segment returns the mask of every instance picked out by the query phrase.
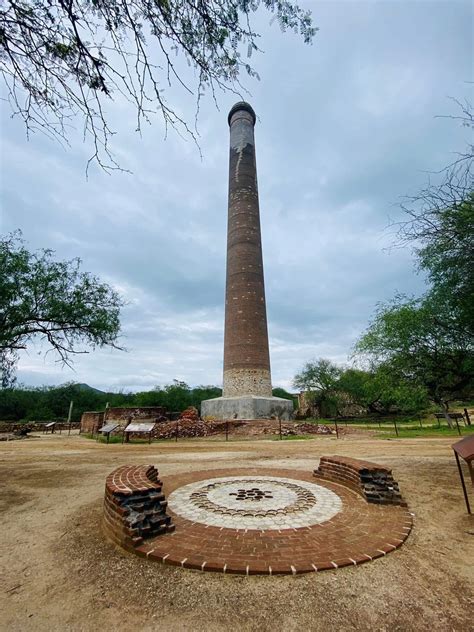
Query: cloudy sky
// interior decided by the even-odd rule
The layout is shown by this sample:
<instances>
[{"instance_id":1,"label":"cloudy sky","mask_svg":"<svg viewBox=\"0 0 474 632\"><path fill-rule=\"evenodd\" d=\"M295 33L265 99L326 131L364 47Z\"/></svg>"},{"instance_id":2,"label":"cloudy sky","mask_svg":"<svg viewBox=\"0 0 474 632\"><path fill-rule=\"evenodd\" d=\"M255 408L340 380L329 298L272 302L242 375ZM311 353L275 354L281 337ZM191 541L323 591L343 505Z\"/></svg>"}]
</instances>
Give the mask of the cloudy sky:
<instances>
[{"instance_id":1,"label":"cloudy sky","mask_svg":"<svg viewBox=\"0 0 474 632\"><path fill-rule=\"evenodd\" d=\"M391 1L301 2L310 8L319 31L312 46L306 46L296 34L282 34L270 15L262 11L253 20L264 52L251 57L261 80L243 80L258 118L255 130L273 385L289 388L293 377L306 361L322 356L340 363L348 362L353 344L367 325L377 303L389 299L395 292L422 293L424 279L415 273L410 251L389 248L394 236L387 228L390 218L401 218L397 203L402 195L414 192L427 181L427 173L447 164L455 151L464 148L467 131L440 115L457 113L449 97L469 98L473 53L473 8L469 1ZM73 132L69 149L36 134L27 141L20 120L12 119L5 103L2 107L2 234L20 227L31 248L54 248L59 259L81 257L84 268L116 287L128 302L122 316L124 344L129 352L101 350L77 358L74 371L62 367L38 345L21 355L18 380L27 385L57 384L72 380L111 390L143 390L179 379L191 384L221 384L222 373L226 236L228 136L227 112L237 99L232 94L218 94L218 110L210 97L203 100L199 120L201 156L193 143L171 132L165 141L159 118L136 135L134 111L123 102L109 103L107 115L116 134L113 147L122 167L133 172L108 175L93 167L86 181L85 167L92 148ZM177 90L167 90L168 101L192 123L194 102Z\"/></svg>"}]
</instances>

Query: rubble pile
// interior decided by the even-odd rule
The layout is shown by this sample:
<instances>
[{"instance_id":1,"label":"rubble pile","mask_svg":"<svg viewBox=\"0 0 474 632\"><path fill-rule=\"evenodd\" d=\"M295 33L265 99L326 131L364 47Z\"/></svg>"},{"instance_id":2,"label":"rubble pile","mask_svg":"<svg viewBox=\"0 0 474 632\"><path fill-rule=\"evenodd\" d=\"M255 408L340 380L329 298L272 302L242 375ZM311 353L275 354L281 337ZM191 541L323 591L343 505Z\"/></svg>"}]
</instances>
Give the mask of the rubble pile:
<instances>
[{"instance_id":1,"label":"rubble pile","mask_svg":"<svg viewBox=\"0 0 474 632\"><path fill-rule=\"evenodd\" d=\"M332 428L327 425L323 424L302 423L294 425L298 434L317 434L328 435L336 433L335 429Z\"/></svg>"},{"instance_id":2,"label":"rubble pile","mask_svg":"<svg viewBox=\"0 0 474 632\"><path fill-rule=\"evenodd\" d=\"M177 436L182 438L187 437L201 437L209 435L209 425L199 419L195 420L187 418L181 418L181 419L160 424L156 429L155 436L160 439L169 439L174 438Z\"/></svg>"},{"instance_id":3,"label":"rubble pile","mask_svg":"<svg viewBox=\"0 0 474 632\"><path fill-rule=\"evenodd\" d=\"M176 421L170 421L163 423L156 427L154 437L161 439L182 438L202 437L225 433L227 429L230 432L237 427L242 425L246 422L238 420L201 420L196 409L191 407L182 413L181 417Z\"/></svg>"},{"instance_id":4,"label":"rubble pile","mask_svg":"<svg viewBox=\"0 0 474 632\"><path fill-rule=\"evenodd\" d=\"M279 427L275 420L255 420L251 421L239 420L201 420L196 408L190 407L183 412L178 420L162 422L155 427L154 438L161 439L204 437L228 433L234 435L250 436L266 434L274 435L279 433ZM328 425L308 423L284 423L282 427L282 435L286 436L291 435L315 434L328 435L335 434L335 430Z\"/></svg>"},{"instance_id":5,"label":"rubble pile","mask_svg":"<svg viewBox=\"0 0 474 632\"><path fill-rule=\"evenodd\" d=\"M200 420L198 411L195 407L191 406L182 412L179 421L186 420L198 421Z\"/></svg>"}]
</instances>

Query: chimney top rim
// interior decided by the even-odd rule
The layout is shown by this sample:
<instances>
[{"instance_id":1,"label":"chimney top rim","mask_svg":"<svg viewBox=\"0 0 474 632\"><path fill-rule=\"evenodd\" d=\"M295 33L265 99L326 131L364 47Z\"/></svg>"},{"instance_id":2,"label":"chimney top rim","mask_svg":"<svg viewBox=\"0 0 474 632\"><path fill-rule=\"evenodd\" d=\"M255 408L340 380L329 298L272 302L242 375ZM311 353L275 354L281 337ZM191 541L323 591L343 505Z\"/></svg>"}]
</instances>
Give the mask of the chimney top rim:
<instances>
[{"instance_id":1,"label":"chimney top rim","mask_svg":"<svg viewBox=\"0 0 474 632\"><path fill-rule=\"evenodd\" d=\"M253 120L254 126L256 121L256 116L255 112L250 104L244 101L240 101L236 103L231 109L228 116L228 123L230 127L230 125L232 116L237 112L242 110L247 112L251 115Z\"/></svg>"}]
</instances>

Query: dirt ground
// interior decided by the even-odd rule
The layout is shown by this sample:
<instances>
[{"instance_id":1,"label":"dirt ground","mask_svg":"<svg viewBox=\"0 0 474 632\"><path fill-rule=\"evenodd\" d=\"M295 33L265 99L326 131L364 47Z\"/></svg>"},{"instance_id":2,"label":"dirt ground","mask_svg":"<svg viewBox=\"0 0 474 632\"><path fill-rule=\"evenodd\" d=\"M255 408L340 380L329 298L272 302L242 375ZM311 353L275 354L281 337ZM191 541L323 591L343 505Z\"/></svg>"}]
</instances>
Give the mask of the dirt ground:
<instances>
[{"instance_id":1,"label":"dirt ground","mask_svg":"<svg viewBox=\"0 0 474 632\"><path fill-rule=\"evenodd\" d=\"M79 436L54 435L0 443L0 510L2 514L0 604L0 629L9 631L182 630L291 631L295 630L460 631L474 630L474 516L467 516L451 447L454 438L381 440L358 433L338 439L332 436L302 441L244 441L218 442L204 439L146 445L99 444ZM149 562L118 550L102 536L100 522L105 477L113 468L126 463L149 463L157 466L162 480L175 473L229 467L281 467L307 471L315 468L322 454L340 454L373 460L390 466L415 517L414 530L400 550L361 566L292 577L242 577L186 570Z\"/></svg>"}]
</instances>

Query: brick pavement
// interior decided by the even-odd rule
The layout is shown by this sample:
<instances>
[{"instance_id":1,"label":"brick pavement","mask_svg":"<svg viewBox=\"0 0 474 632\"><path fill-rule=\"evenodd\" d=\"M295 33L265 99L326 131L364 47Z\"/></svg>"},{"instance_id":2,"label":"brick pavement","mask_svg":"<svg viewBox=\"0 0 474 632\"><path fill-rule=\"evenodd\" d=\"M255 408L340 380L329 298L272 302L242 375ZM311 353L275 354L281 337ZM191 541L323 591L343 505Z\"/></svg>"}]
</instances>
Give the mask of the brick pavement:
<instances>
[{"instance_id":1,"label":"brick pavement","mask_svg":"<svg viewBox=\"0 0 474 632\"><path fill-rule=\"evenodd\" d=\"M339 497L342 507L329 519L312 525L296 528L228 528L190 520L168 506L167 512L177 530L145 541L139 546L123 546L148 559L185 568L247 575L260 574L298 574L361 564L383 556L399 548L408 536L412 527L412 516L405 507L368 504L358 493L337 483L318 480L317 484ZM258 484L264 488L265 476L309 483L316 482L311 472L276 469L246 469L206 470L167 477L163 484L162 490L166 498L183 486L201 481L208 486L213 479L234 477L238 480L253 476L264 483ZM241 496L263 498L263 492L238 492ZM238 527L239 516L235 516L235 523Z\"/></svg>"}]
</instances>

